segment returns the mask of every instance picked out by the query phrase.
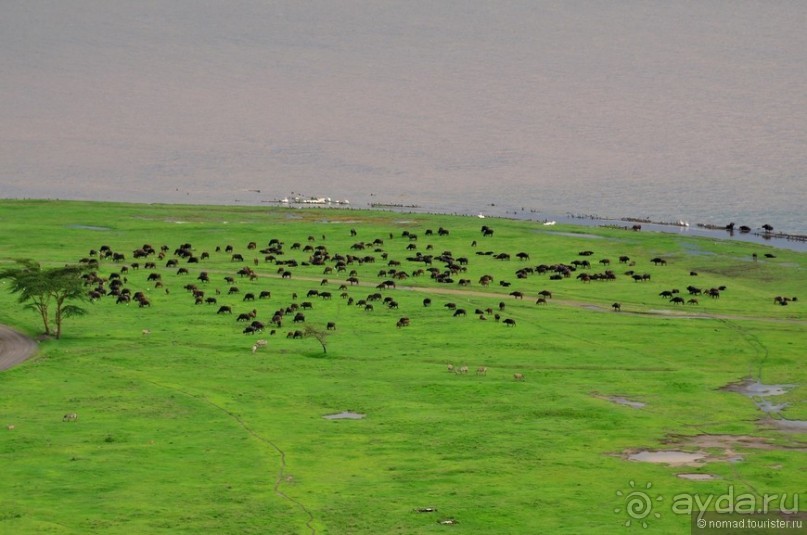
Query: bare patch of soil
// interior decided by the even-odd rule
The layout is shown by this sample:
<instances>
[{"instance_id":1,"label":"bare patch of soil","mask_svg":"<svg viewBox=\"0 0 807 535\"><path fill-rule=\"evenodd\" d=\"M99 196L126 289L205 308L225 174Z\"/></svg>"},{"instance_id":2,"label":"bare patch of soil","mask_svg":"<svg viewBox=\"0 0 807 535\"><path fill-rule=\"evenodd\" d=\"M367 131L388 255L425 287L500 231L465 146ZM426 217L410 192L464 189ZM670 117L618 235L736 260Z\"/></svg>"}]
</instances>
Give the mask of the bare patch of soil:
<instances>
[{"instance_id":1,"label":"bare patch of soil","mask_svg":"<svg viewBox=\"0 0 807 535\"><path fill-rule=\"evenodd\" d=\"M0 325L0 370L7 369L20 363L36 353L38 347L36 341L6 326Z\"/></svg>"},{"instance_id":2,"label":"bare patch of soil","mask_svg":"<svg viewBox=\"0 0 807 535\"><path fill-rule=\"evenodd\" d=\"M365 418L365 414L358 413L347 411L342 412L323 416L323 418L333 420L343 419L347 419L356 420Z\"/></svg>"}]
</instances>

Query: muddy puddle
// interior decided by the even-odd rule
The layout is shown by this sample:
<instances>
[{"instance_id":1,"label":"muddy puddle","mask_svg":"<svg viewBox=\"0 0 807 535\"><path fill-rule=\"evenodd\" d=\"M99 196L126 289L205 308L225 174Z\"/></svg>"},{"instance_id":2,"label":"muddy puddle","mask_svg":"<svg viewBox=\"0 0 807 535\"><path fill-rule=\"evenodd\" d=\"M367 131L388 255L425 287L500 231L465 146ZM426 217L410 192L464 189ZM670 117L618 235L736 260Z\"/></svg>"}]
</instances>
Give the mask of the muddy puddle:
<instances>
[{"instance_id":1,"label":"muddy puddle","mask_svg":"<svg viewBox=\"0 0 807 535\"><path fill-rule=\"evenodd\" d=\"M608 396L602 395L595 393L590 394L596 398L606 400L616 404L630 407L636 409L644 408L648 404L641 402L637 401L621 396Z\"/></svg>"},{"instance_id":2,"label":"muddy puddle","mask_svg":"<svg viewBox=\"0 0 807 535\"><path fill-rule=\"evenodd\" d=\"M776 429L787 432L807 432L807 421L801 420L789 420L778 416L783 410L790 406L788 402L777 403L765 398L784 395L798 385L792 384L764 384L749 378L726 385L722 390L739 393L752 399L756 406L767 416L759 421L760 426Z\"/></svg>"},{"instance_id":3,"label":"muddy puddle","mask_svg":"<svg viewBox=\"0 0 807 535\"><path fill-rule=\"evenodd\" d=\"M107 227L87 225L80 225L70 225L65 228L79 230L104 231L109 231L113 229Z\"/></svg>"},{"instance_id":4,"label":"muddy puddle","mask_svg":"<svg viewBox=\"0 0 807 535\"><path fill-rule=\"evenodd\" d=\"M741 462L744 458L737 450L741 449L745 450L752 449L807 452L807 447L791 447L774 444L767 439L748 435L720 435L703 434L692 436L670 436L664 442L669 449L656 451L647 449L639 450L628 450L623 453L628 460L664 464L675 466L702 466L706 463L713 462ZM684 451L684 448L698 450L693 452Z\"/></svg>"},{"instance_id":5,"label":"muddy puddle","mask_svg":"<svg viewBox=\"0 0 807 535\"><path fill-rule=\"evenodd\" d=\"M748 397L761 397L776 396L785 394L796 386L792 384L773 384L767 385L749 378L747 378L739 382L729 384L723 387L722 390L739 393Z\"/></svg>"},{"instance_id":6,"label":"muddy puddle","mask_svg":"<svg viewBox=\"0 0 807 535\"><path fill-rule=\"evenodd\" d=\"M345 411L338 413L334 414L324 415L323 418L331 420L338 420L345 419L356 420L365 418L366 414L357 413L349 411Z\"/></svg>"},{"instance_id":7,"label":"muddy puddle","mask_svg":"<svg viewBox=\"0 0 807 535\"><path fill-rule=\"evenodd\" d=\"M807 420L793 420L783 419L765 418L758 423L763 426L777 429L781 431L793 433L807 433Z\"/></svg>"},{"instance_id":8,"label":"muddy puddle","mask_svg":"<svg viewBox=\"0 0 807 535\"><path fill-rule=\"evenodd\" d=\"M699 466L705 463L708 455L707 453L703 452L688 453L688 452L668 450L664 451L658 451L642 450L637 452L627 454L628 460L661 464L667 464L673 466Z\"/></svg>"},{"instance_id":9,"label":"muddy puddle","mask_svg":"<svg viewBox=\"0 0 807 535\"><path fill-rule=\"evenodd\" d=\"M712 474L690 473L681 473L676 475L677 477L683 479L694 481L708 481L717 479L717 476Z\"/></svg>"}]
</instances>

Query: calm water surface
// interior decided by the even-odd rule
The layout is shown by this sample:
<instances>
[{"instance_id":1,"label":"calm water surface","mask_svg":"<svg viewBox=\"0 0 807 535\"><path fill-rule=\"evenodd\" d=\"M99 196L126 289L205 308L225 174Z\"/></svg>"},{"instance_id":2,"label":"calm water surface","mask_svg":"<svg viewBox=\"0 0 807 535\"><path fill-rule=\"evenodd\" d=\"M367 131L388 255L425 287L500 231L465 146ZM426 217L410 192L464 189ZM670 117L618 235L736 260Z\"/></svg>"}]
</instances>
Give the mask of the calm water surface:
<instances>
[{"instance_id":1,"label":"calm water surface","mask_svg":"<svg viewBox=\"0 0 807 535\"><path fill-rule=\"evenodd\" d=\"M257 204L297 194L349 200L355 208L371 203L417 205L425 210L467 213L512 213L554 219L567 213L718 224L772 225L779 231L807 234L807 36L807 1L634 2L452 1L208 1L139 2L80 0L72 2L4 2L0 33L0 196L157 202Z\"/></svg>"}]
</instances>

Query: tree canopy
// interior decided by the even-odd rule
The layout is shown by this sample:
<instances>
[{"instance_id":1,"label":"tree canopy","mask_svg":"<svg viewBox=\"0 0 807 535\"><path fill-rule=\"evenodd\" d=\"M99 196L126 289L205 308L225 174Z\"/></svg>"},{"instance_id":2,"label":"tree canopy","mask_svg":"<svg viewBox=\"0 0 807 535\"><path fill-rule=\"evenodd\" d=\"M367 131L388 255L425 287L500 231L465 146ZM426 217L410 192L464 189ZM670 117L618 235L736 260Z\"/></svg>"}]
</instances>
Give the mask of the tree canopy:
<instances>
[{"instance_id":1,"label":"tree canopy","mask_svg":"<svg viewBox=\"0 0 807 535\"><path fill-rule=\"evenodd\" d=\"M43 269L39 263L29 259L16 260L17 266L0 271L0 279L11 280L10 291L18 295L18 301L39 314L43 322L45 334L61 337L63 319L68 317L86 314L86 309L69 303L71 301L84 299L85 295L82 275L87 268L77 265L66 265L62 267L48 268ZM55 325L55 333L52 328L51 324Z\"/></svg>"}]
</instances>

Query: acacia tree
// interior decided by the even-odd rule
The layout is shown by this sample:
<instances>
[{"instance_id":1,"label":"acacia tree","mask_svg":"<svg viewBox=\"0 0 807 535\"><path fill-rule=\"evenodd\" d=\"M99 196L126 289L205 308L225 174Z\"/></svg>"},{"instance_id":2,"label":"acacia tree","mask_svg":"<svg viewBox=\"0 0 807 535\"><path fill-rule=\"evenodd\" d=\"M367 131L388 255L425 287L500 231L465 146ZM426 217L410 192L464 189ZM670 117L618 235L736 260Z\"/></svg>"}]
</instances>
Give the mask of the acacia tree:
<instances>
[{"instance_id":1,"label":"acacia tree","mask_svg":"<svg viewBox=\"0 0 807 535\"><path fill-rule=\"evenodd\" d=\"M85 272L85 267L74 265L43 269L39 263L29 259L16 260L18 266L0 271L0 279L8 279L12 282L9 291L19 295L18 302L26 304L26 308L35 310L42 318L45 334L54 334L56 338L61 338L62 324L64 318L86 314L86 310L68 302L74 300L83 299L85 294L81 275ZM51 304L54 305L53 323L55 324L55 334L51 327Z\"/></svg>"},{"instance_id":2,"label":"acacia tree","mask_svg":"<svg viewBox=\"0 0 807 535\"><path fill-rule=\"evenodd\" d=\"M327 338L329 333L316 328L310 325L306 325L304 335L306 337L311 337L316 339L320 344L323 350L323 353L327 353Z\"/></svg>"}]
</instances>

